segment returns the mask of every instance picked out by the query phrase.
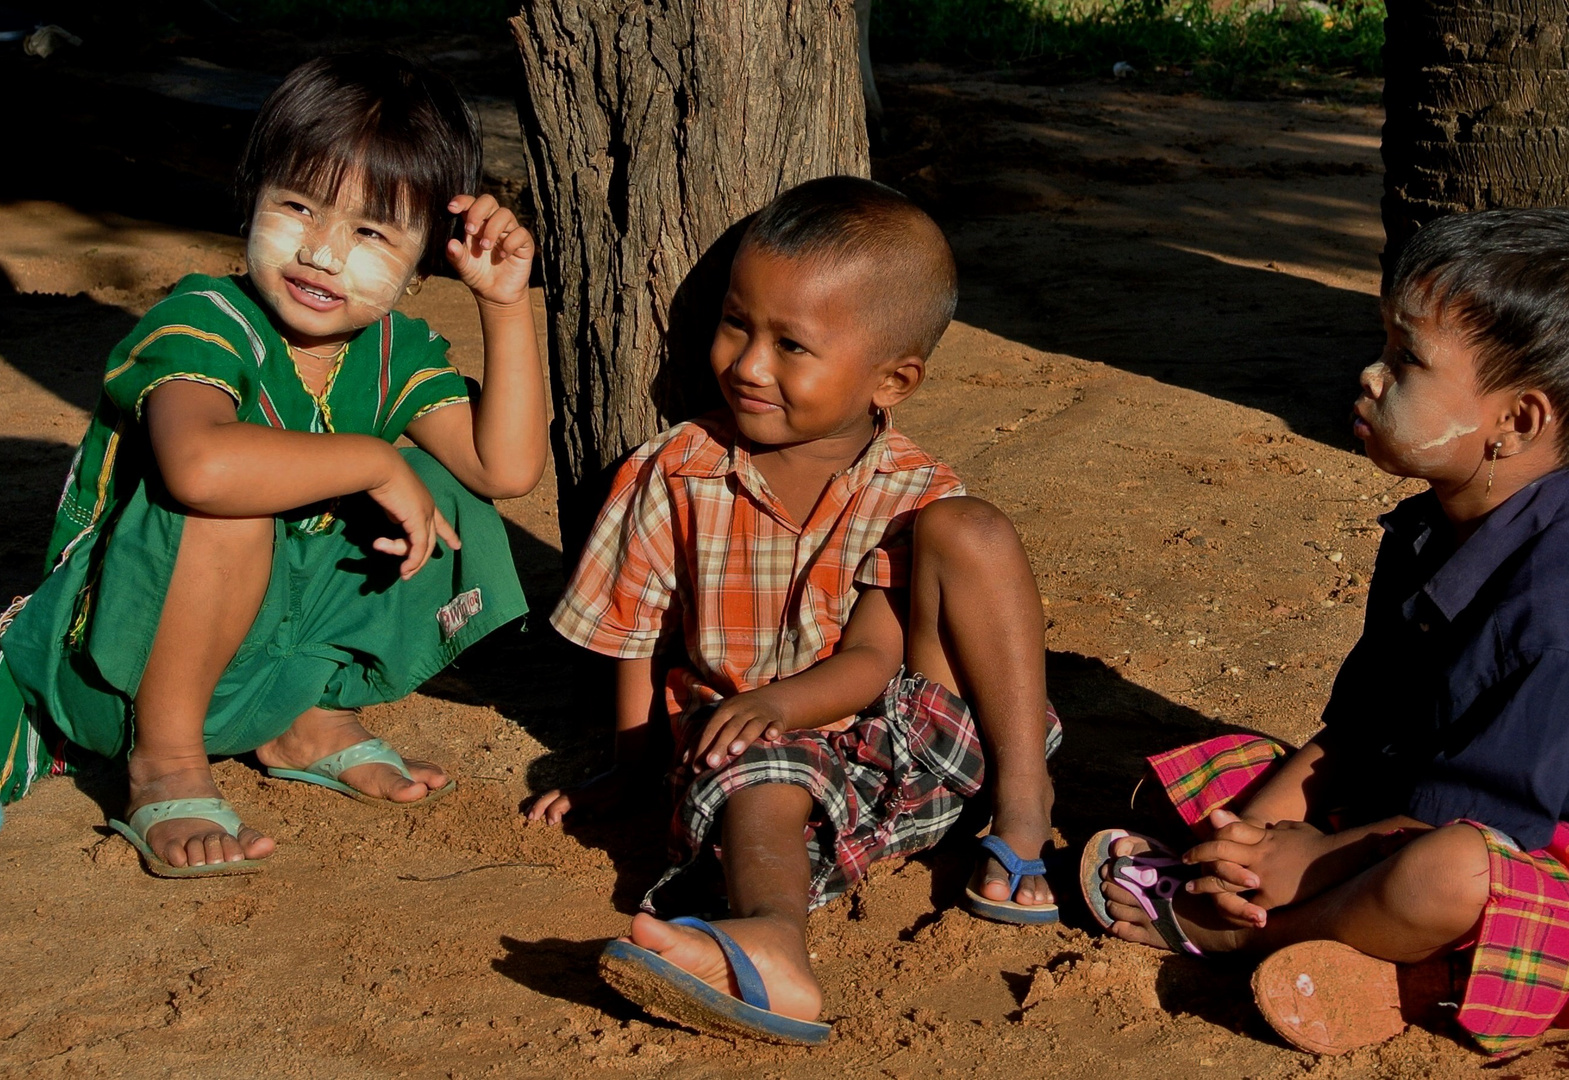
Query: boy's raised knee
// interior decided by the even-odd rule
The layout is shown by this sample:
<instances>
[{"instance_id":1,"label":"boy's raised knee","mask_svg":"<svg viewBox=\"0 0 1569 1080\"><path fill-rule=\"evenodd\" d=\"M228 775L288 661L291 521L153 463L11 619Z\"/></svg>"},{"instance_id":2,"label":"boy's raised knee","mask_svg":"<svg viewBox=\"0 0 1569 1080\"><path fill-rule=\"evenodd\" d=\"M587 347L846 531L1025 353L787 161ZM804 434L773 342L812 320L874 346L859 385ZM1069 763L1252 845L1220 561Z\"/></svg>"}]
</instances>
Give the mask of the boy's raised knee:
<instances>
[{"instance_id":1,"label":"boy's raised knee","mask_svg":"<svg viewBox=\"0 0 1569 1080\"><path fill-rule=\"evenodd\" d=\"M934 553L946 558L987 559L1006 553L1022 552L1022 544L1010 519L993 504L972 496L955 496L937 500L923 508L917 515L913 528L913 543L917 558Z\"/></svg>"}]
</instances>

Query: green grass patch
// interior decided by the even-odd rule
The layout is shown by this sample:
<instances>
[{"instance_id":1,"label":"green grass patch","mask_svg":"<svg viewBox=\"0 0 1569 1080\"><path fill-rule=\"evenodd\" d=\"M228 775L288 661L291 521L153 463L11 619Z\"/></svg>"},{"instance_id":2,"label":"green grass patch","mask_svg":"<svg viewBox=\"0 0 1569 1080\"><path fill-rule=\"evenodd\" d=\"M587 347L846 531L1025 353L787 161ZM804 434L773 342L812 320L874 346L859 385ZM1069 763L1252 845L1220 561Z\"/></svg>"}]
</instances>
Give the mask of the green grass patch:
<instances>
[{"instance_id":1,"label":"green grass patch","mask_svg":"<svg viewBox=\"0 0 1569 1080\"><path fill-rule=\"evenodd\" d=\"M1384 0L1338 0L1283 3L1270 12L1241 1L1221 10L1206 0L1101 0L875 0L871 41L874 59L879 62L919 60L1053 68L1066 76L1108 76L1119 61L1131 65L1142 76L1169 74L1191 79L1208 93L1233 94L1249 83L1293 83L1303 75L1382 76Z\"/></svg>"}]
</instances>

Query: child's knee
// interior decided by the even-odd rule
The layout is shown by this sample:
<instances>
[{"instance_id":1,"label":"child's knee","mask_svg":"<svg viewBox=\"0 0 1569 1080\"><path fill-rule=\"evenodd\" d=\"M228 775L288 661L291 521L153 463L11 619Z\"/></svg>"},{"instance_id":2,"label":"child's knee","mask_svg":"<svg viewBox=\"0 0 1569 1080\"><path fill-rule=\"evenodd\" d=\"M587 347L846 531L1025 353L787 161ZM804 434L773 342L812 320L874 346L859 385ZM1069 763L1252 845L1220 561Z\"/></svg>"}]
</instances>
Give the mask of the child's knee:
<instances>
[{"instance_id":1,"label":"child's knee","mask_svg":"<svg viewBox=\"0 0 1569 1080\"><path fill-rule=\"evenodd\" d=\"M987 562L1023 553L1022 544L1010 519L994 505L972 496L958 496L936 500L919 511L913 527L913 550L915 559L974 562Z\"/></svg>"},{"instance_id":2,"label":"child's knee","mask_svg":"<svg viewBox=\"0 0 1569 1080\"><path fill-rule=\"evenodd\" d=\"M1486 842L1480 831L1470 825L1454 824L1421 835L1391 857L1390 872L1385 876L1384 891L1389 903L1408 912L1416 922L1451 928L1457 936L1469 929L1480 915L1490 896L1490 860Z\"/></svg>"}]
</instances>

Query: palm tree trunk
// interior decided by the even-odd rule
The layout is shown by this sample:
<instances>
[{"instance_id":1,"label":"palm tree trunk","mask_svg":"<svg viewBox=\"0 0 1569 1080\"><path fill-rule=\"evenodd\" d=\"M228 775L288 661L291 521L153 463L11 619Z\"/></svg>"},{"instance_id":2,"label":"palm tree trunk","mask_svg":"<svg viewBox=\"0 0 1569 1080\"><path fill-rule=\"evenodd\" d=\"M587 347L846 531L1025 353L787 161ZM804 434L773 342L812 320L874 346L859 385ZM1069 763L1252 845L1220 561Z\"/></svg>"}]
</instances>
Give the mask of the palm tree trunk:
<instances>
[{"instance_id":1,"label":"palm tree trunk","mask_svg":"<svg viewBox=\"0 0 1569 1080\"><path fill-rule=\"evenodd\" d=\"M1384 263L1387 273L1403 244L1421 224L1448 213L1503 207L1532 207L1569 204L1569 3L1564 0L1388 0L1385 51L1385 124L1381 148L1387 175L1382 210L1386 236Z\"/></svg>"}]
</instances>

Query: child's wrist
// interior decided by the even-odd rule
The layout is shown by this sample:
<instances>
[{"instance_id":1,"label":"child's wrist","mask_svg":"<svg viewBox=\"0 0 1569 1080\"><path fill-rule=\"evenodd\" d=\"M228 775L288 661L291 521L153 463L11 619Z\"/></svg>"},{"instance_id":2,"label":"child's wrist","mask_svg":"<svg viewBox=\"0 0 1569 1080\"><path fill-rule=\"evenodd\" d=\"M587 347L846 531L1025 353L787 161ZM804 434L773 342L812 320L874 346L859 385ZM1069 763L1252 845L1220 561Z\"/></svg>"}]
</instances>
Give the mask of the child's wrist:
<instances>
[{"instance_id":1,"label":"child's wrist","mask_svg":"<svg viewBox=\"0 0 1569 1080\"><path fill-rule=\"evenodd\" d=\"M532 299L527 293L515 300L495 300L476 293L474 295L482 319L497 319L532 318Z\"/></svg>"}]
</instances>

